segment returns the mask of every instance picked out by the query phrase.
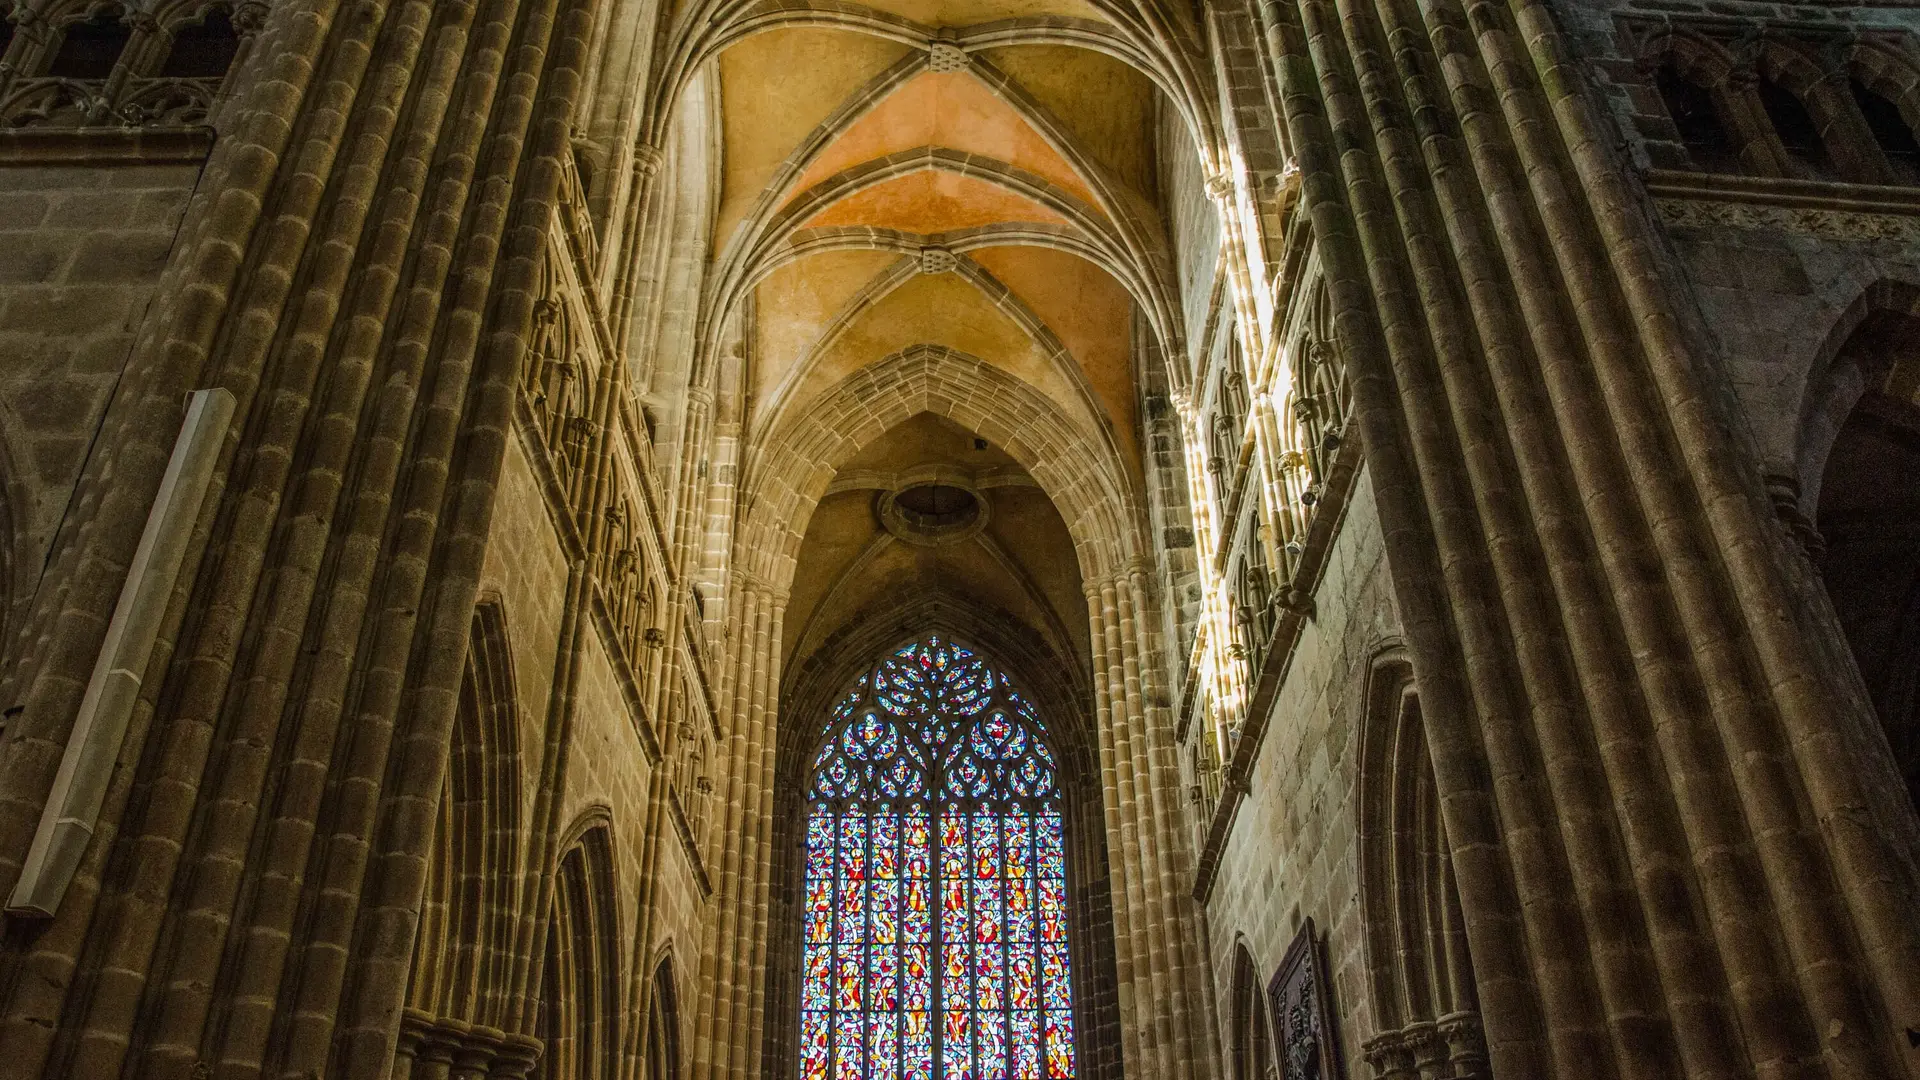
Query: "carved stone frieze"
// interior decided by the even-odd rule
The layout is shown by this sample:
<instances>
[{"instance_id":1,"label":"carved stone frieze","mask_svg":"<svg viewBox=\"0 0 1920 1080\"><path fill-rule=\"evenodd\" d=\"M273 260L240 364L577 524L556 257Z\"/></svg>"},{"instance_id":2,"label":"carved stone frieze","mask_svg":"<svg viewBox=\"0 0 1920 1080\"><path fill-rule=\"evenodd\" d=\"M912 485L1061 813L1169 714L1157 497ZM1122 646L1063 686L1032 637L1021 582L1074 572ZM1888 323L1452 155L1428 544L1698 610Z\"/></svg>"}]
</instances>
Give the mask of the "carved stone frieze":
<instances>
[{"instance_id":1,"label":"carved stone frieze","mask_svg":"<svg viewBox=\"0 0 1920 1080\"><path fill-rule=\"evenodd\" d=\"M1729 202L1684 198L1661 198L1654 201L1661 220L1670 227L1728 227L1748 229L1773 229L1834 240L1912 243L1920 242L1920 216L1826 208L1772 206L1748 202Z\"/></svg>"},{"instance_id":2,"label":"carved stone frieze","mask_svg":"<svg viewBox=\"0 0 1920 1080\"><path fill-rule=\"evenodd\" d=\"M220 79L175 78L169 79L130 79L116 89L105 80L80 80L48 77L16 80L0 103L0 127L17 128L76 127L191 127L206 124L220 84Z\"/></svg>"}]
</instances>

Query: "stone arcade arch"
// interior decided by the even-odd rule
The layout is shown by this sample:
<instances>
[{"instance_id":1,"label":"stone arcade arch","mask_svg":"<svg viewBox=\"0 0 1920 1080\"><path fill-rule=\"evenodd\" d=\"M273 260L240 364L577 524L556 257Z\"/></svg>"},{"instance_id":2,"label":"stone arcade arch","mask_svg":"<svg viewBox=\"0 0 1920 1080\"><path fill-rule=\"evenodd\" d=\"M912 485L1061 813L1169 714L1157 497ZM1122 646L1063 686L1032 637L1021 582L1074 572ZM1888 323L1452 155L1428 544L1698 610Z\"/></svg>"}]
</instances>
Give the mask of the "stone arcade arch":
<instances>
[{"instance_id":1,"label":"stone arcade arch","mask_svg":"<svg viewBox=\"0 0 1920 1080\"><path fill-rule=\"evenodd\" d=\"M1886 282L1868 291L1835 329L1832 358L1813 373L1801 429L1801 481L1814 532L1807 540L1819 561L1821 574L1910 798L1920 804L1920 288Z\"/></svg>"},{"instance_id":2,"label":"stone arcade arch","mask_svg":"<svg viewBox=\"0 0 1920 1080\"><path fill-rule=\"evenodd\" d=\"M447 774L439 809L393 1075L398 1080L457 1058L503 1069L525 1068L538 1052L537 1043L501 1032L510 986L517 907L513 887L521 857L518 709L504 612L497 602L483 601L476 609L454 723Z\"/></svg>"},{"instance_id":3,"label":"stone arcade arch","mask_svg":"<svg viewBox=\"0 0 1920 1080\"><path fill-rule=\"evenodd\" d=\"M542 968L538 1027L544 1047L532 1073L541 1080L592 1080L613 1074L619 1051L617 1045L620 959L610 826L603 811L591 814L571 832L576 838L566 845L556 872Z\"/></svg>"},{"instance_id":4,"label":"stone arcade arch","mask_svg":"<svg viewBox=\"0 0 1920 1080\"><path fill-rule=\"evenodd\" d=\"M1157 750L1149 724L1165 722L1146 582L1134 482L1109 443L1024 383L989 363L945 347L922 345L904 350L849 376L800 416L777 421L744 471L734 597L728 612L737 640L763 643L741 650L731 692L742 707L747 738L735 753L769 751L759 791L776 791L774 742L809 720L781 679L777 647L806 524L840 464L892 428L925 412L944 418L1005 450L1052 500L1073 542L1079 586L1087 600L1092 657L1021 663L1011 649L999 653L1013 665L1066 673L1091 662L1091 688L1072 712L1086 716L1088 773L1099 760L1111 802L1077 820L1102 838L1079 837L1078 849L1100 855L1083 891L1093 929L1076 940L1093 945L1094 960L1075 967L1097 979L1099 969L1140 971L1143 991L1131 1006L1134 1021L1083 1020L1092 1054L1079 1062L1083 1075L1101 1076L1126 1054L1180 1076L1212 1048L1193 1043L1200 1018L1187 1016L1188 994L1171 988L1199 975L1187 952L1198 931L1187 897L1160 891L1183 878L1170 761ZM779 957L774 910L780 877L770 871L781 852L770 834L786 817L774 804L766 815L748 813L726 822L720 874L741 873L741 897L766 888L767 908L714 919L711 954L703 952L703 986L732 985L734 1000L703 1016L696 1045L731 1060L696 1063L696 1068L750 1069L742 1054L706 1034L757 1013L767 1021L753 1028L753 1055L790 1044L772 1035L787 1013L775 997L756 1010L751 1002L763 970L767 994L790 993L777 966L754 958L744 921L766 918L763 957ZM1113 944L1110 961L1097 945L1109 921ZM847 655L868 661L893 639ZM971 639L997 642L1004 626ZM1109 881L1104 853L1116 851ZM756 868L752 850L767 851Z\"/></svg>"},{"instance_id":5,"label":"stone arcade arch","mask_svg":"<svg viewBox=\"0 0 1920 1080\"><path fill-rule=\"evenodd\" d=\"M681 1024L672 955L662 957L655 969L648 1009L645 1080L678 1080L681 1074L680 1053Z\"/></svg>"}]
</instances>

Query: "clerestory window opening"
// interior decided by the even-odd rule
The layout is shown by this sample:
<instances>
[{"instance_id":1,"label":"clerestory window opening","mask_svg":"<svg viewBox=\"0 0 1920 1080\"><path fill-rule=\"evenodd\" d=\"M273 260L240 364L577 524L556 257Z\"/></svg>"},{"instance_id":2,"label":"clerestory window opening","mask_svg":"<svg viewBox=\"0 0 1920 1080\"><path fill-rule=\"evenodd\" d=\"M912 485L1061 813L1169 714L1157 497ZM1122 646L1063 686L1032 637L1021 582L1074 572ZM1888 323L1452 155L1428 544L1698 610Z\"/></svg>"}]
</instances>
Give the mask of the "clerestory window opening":
<instances>
[{"instance_id":1,"label":"clerestory window opening","mask_svg":"<svg viewBox=\"0 0 1920 1080\"><path fill-rule=\"evenodd\" d=\"M1849 81L1851 93L1871 133L1888 160L1898 182L1908 184L1920 181L1920 141L1896 104L1856 78Z\"/></svg>"},{"instance_id":2,"label":"clerestory window opening","mask_svg":"<svg viewBox=\"0 0 1920 1080\"><path fill-rule=\"evenodd\" d=\"M1035 709L999 672L970 650L934 635L894 651L837 704L808 782L799 1074L805 1080L1050 1080L1076 1076L1065 827L1056 759Z\"/></svg>"}]
</instances>

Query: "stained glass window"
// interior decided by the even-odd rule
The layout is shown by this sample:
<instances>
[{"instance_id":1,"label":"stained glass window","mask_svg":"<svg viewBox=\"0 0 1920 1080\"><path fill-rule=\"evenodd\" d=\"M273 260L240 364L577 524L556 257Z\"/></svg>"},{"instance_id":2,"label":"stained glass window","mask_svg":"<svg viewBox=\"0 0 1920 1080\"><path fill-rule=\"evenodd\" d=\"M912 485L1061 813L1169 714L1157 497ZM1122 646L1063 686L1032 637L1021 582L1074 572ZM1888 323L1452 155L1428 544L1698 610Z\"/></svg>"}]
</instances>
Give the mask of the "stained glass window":
<instances>
[{"instance_id":1,"label":"stained glass window","mask_svg":"<svg viewBox=\"0 0 1920 1080\"><path fill-rule=\"evenodd\" d=\"M803 1080L1049 1080L1076 1076L1063 823L1056 763L1032 706L976 653L937 637L929 637L893 653L839 702L810 776L805 862L800 1075Z\"/></svg>"}]
</instances>

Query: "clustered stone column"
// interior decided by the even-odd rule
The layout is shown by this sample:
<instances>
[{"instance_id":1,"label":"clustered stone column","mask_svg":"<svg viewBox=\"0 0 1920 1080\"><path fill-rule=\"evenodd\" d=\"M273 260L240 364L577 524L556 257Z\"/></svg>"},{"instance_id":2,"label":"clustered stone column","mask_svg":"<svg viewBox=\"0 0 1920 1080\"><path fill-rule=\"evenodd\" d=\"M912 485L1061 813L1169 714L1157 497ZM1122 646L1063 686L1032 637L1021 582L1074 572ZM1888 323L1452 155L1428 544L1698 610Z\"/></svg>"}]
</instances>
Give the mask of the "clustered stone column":
<instances>
[{"instance_id":1,"label":"clustered stone column","mask_svg":"<svg viewBox=\"0 0 1920 1080\"><path fill-rule=\"evenodd\" d=\"M1117 575L1089 584L1086 591L1092 626L1095 713L1113 880L1113 915L1124 1056L1129 1071L1170 1078L1214 1076L1217 1066L1210 1005L1211 975L1206 965L1199 913L1191 894L1192 869L1161 655L1155 637L1159 621L1149 594L1151 572L1144 560L1135 560Z\"/></svg>"},{"instance_id":2,"label":"clustered stone column","mask_svg":"<svg viewBox=\"0 0 1920 1080\"><path fill-rule=\"evenodd\" d=\"M765 1017L765 973L770 880L773 791L782 625L787 596L744 572L736 570L728 619L732 663L720 692L727 738L723 806L708 850L719 852L714 911L706 921L700 956L700 1000L707 1004L698 1017L692 1057L693 1075L713 1080L748 1075L759 1069Z\"/></svg>"},{"instance_id":3,"label":"clustered stone column","mask_svg":"<svg viewBox=\"0 0 1920 1080\"><path fill-rule=\"evenodd\" d=\"M586 0L289 0L273 5L223 114L222 130L103 428L31 620L41 648L7 676L23 709L0 763L0 891L12 885L161 472L186 391L218 385L234 393L239 410L124 747L105 821L55 919L0 946L0 1075L186 1075L203 1067L293 1075L377 1075L391 1060L490 518L532 313L538 259L552 212L590 21Z\"/></svg>"},{"instance_id":4,"label":"clustered stone column","mask_svg":"<svg viewBox=\"0 0 1920 1080\"><path fill-rule=\"evenodd\" d=\"M1497 1076L1573 1077L1795 1075L1916 1076L1902 1028L1920 1013L1920 835L1818 586L1773 520L1754 455L1739 437L1707 340L1656 245L1649 215L1576 73L1580 66L1541 0L1273 0L1263 10L1386 537L1390 572L1414 664Z\"/></svg>"}]
</instances>

